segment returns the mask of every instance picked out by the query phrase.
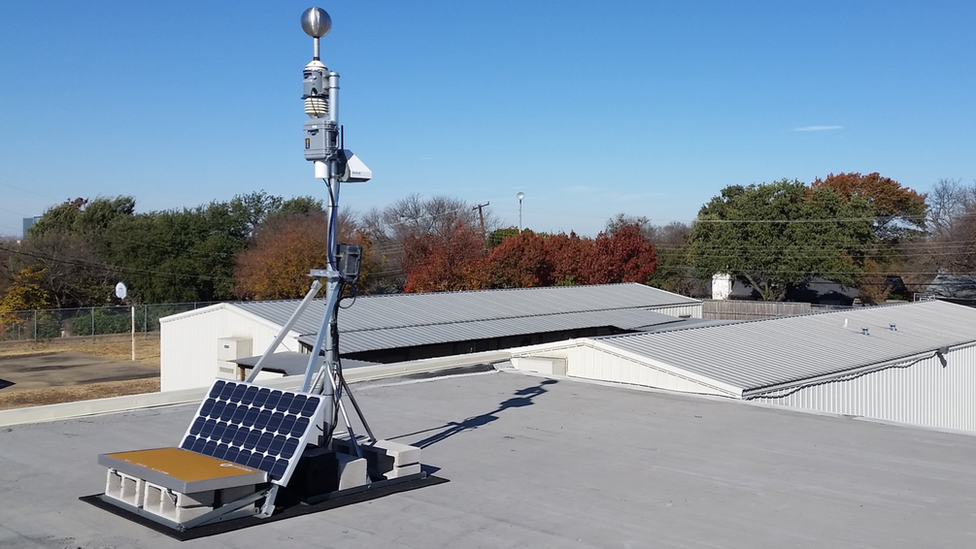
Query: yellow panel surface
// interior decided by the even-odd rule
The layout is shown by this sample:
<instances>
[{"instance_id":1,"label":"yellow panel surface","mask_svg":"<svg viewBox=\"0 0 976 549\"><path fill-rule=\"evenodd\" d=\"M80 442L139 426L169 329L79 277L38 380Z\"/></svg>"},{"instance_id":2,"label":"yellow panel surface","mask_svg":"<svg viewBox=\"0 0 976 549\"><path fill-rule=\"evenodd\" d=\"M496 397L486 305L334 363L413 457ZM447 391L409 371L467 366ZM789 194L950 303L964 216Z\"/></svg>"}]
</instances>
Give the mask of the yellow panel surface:
<instances>
[{"instance_id":1,"label":"yellow panel surface","mask_svg":"<svg viewBox=\"0 0 976 549\"><path fill-rule=\"evenodd\" d=\"M155 449L133 451L105 454L106 456L183 481L188 483L211 479L226 478L261 473L261 471L187 450L172 447Z\"/></svg>"}]
</instances>

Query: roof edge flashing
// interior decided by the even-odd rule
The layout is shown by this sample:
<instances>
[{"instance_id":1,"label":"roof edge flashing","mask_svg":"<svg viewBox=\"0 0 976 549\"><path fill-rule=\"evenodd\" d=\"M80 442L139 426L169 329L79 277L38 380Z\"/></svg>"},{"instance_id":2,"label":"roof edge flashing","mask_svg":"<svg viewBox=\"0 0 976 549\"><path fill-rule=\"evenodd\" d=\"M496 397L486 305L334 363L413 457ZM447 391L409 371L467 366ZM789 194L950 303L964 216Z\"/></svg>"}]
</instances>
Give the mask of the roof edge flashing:
<instances>
[{"instance_id":1,"label":"roof edge flashing","mask_svg":"<svg viewBox=\"0 0 976 549\"><path fill-rule=\"evenodd\" d=\"M909 368L922 361L937 356L939 352L938 348L933 350L904 356L865 366L820 375L763 387L758 387L744 390L742 398L746 400L760 398L784 398L805 388L829 383L849 381L872 373L895 368ZM949 350L961 348L963 345L948 345Z\"/></svg>"}]
</instances>

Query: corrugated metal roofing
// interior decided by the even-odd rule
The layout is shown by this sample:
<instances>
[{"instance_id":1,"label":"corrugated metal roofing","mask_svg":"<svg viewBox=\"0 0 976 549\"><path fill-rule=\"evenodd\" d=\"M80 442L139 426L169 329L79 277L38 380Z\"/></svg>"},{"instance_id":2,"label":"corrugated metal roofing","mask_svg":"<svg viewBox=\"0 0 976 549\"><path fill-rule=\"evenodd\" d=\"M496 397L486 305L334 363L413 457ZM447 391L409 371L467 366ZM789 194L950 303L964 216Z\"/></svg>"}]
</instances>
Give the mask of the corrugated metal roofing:
<instances>
[{"instance_id":1,"label":"corrugated metal roofing","mask_svg":"<svg viewBox=\"0 0 976 549\"><path fill-rule=\"evenodd\" d=\"M471 341L483 339L609 326L630 330L648 326L683 322L678 318L641 309L540 315L466 322L350 331L342 330L340 321L340 352L345 353L416 346L449 342ZM307 335L299 338L304 343L312 345L315 339L314 335Z\"/></svg>"},{"instance_id":2,"label":"corrugated metal roofing","mask_svg":"<svg viewBox=\"0 0 976 549\"><path fill-rule=\"evenodd\" d=\"M931 352L943 346L952 346L976 342L976 309L938 301L925 302L776 318L703 328L694 328L657 333L606 337L596 341L597 346L616 348L739 388L745 392L785 386L814 378L828 376ZM862 328L868 328L868 335L862 335Z\"/></svg>"},{"instance_id":3,"label":"corrugated metal roofing","mask_svg":"<svg viewBox=\"0 0 976 549\"><path fill-rule=\"evenodd\" d=\"M675 317L653 312L654 308L672 305L694 305L700 301L636 283L623 284L421 294L403 294L359 297L349 308L340 311L340 352L346 353L420 345L607 326L630 330L678 321ZM282 326L298 306L299 300L259 302L240 302L231 305ZM316 299L293 327L306 343L313 340L319 329L325 305L324 299Z\"/></svg>"}]
</instances>

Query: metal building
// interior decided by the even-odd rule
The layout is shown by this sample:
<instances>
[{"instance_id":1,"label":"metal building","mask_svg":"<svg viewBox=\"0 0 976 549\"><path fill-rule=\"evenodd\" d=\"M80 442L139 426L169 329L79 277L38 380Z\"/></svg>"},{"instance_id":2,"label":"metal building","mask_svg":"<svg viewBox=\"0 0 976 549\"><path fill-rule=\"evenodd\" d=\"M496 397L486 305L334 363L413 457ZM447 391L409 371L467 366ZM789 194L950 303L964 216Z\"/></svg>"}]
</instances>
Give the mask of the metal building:
<instances>
[{"instance_id":1,"label":"metal building","mask_svg":"<svg viewBox=\"0 0 976 549\"><path fill-rule=\"evenodd\" d=\"M461 292L367 296L344 302L340 317L340 354L347 359L387 363L503 349L575 338L635 332L701 318L703 302L640 284L638 283ZM161 389L165 391L210 385L214 377L233 378L237 371L234 361L262 353L298 306L299 300L223 303L161 319ZM278 351L306 352L312 347L323 316L324 301L315 299L287 336Z\"/></svg>"},{"instance_id":2,"label":"metal building","mask_svg":"<svg viewBox=\"0 0 976 549\"><path fill-rule=\"evenodd\" d=\"M976 309L939 301L925 302L848 310L643 334L584 339L514 350L512 364L521 369L731 398L941 428L976 431Z\"/></svg>"}]
</instances>

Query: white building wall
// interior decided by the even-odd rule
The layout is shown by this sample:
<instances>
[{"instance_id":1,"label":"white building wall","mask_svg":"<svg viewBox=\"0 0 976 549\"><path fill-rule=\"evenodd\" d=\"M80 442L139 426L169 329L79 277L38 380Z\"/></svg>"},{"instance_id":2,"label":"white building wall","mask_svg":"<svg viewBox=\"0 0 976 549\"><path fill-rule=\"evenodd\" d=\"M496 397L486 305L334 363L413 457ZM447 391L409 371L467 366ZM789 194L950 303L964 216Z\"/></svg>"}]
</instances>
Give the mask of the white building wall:
<instances>
[{"instance_id":1,"label":"white building wall","mask_svg":"<svg viewBox=\"0 0 976 549\"><path fill-rule=\"evenodd\" d=\"M703 307L702 303L696 303L694 304L667 306L663 307L651 308L648 310L658 313L677 317L692 318L703 318Z\"/></svg>"},{"instance_id":2,"label":"white building wall","mask_svg":"<svg viewBox=\"0 0 976 549\"><path fill-rule=\"evenodd\" d=\"M913 364L881 370L852 379L825 383L787 392L781 397L761 396L750 400L792 407L880 419L923 426L976 432L976 346L951 350L946 356L947 364L944 368L938 357L927 358Z\"/></svg>"},{"instance_id":3,"label":"white building wall","mask_svg":"<svg viewBox=\"0 0 976 549\"><path fill-rule=\"evenodd\" d=\"M720 389L674 373L639 360L615 354L586 345L577 348L567 361L567 372L569 376L595 380L616 382L681 392L722 396L731 396L729 393Z\"/></svg>"},{"instance_id":4,"label":"white building wall","mask_svg":"<svg viewBox=\"0 0 976 549\"><path fill-rule=\"evenodd\" d=\"M534 371L530 360L521 361L520 356L527 359L538 358L563 358L566 362L567 375L571 377L636 385L689 393L739 397L728 390L704 383L637 359L610 352L596 347L587 339L575 340L570 346L563 343L555 343L524 348L513 352L512 364L515 368Z\"/></svg>"},{"instance_id":5,"label":"white building wall","mask_svg":"<svg viewBox=\"0 0 976 549\"><path fill-rule=\"evenodd\" d=\"M161 392L209 386L215 377L229 377L219 371L220 362L217 356L219 339L230 337L251 338L254 355L261 354L274 341L279 329L257 320L228 305L220 304L161 320L161 367L160 376ZM278 351L300 351L300 345L295 337L287 337L279 347ZM278 377L274 374L261 374L258 379L265 377Z\"/></svg>"}]
</instances>

